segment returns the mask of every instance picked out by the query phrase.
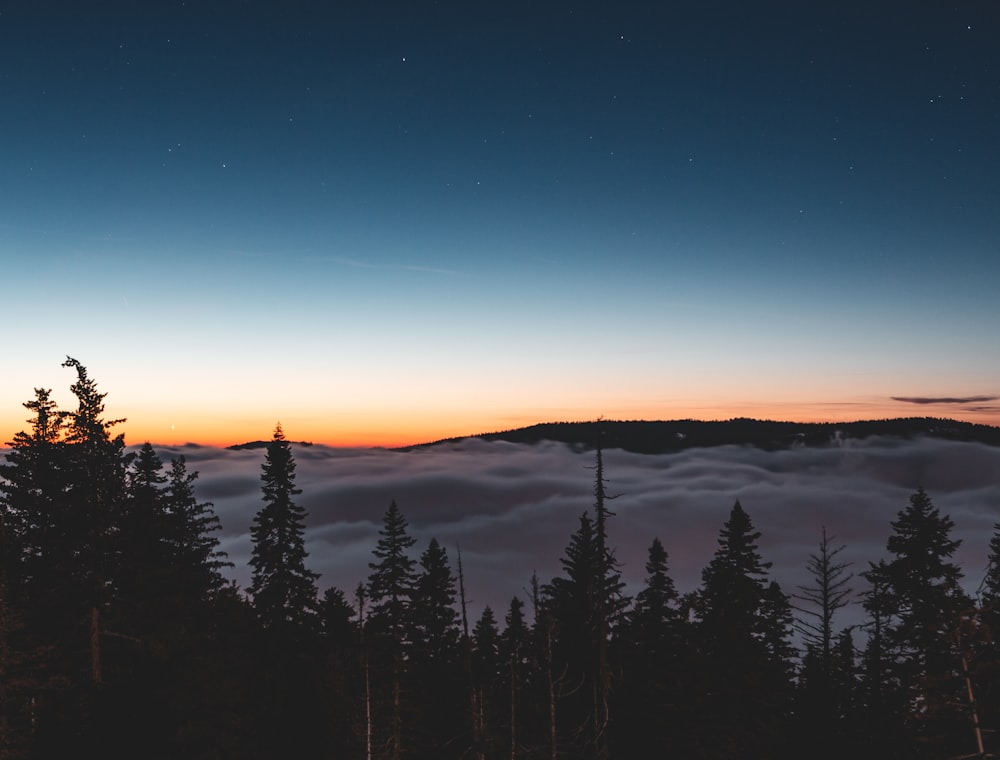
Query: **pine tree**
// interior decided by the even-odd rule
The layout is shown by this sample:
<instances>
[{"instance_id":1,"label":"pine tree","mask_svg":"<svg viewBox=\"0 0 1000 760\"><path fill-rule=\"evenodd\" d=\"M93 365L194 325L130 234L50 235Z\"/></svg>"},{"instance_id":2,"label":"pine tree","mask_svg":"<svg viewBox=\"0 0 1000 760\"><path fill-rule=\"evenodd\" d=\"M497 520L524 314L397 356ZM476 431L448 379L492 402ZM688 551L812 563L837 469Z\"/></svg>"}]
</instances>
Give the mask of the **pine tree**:
<instances>
[{"instance_id":1,"label":"pine tree","mask_svg":"<svg viewBox=\"0 0 1000 760\"><path fill-rule=\"evenodd\" d=\"M786 733L792 714L794 662L797 653L791 642L794 621L790 601L777 582L773 580L765 587L760 608L761 627L761 641L767 654L762 677L761 698L769 712L772 735L778 737Z\"/></svg>"},{"instance_id":2,"label":"pine tree","mask_svg":"<svg viewBox=\"0 0 1000 760\"><path fill-rule=\"evenodd\" d=\"M531 662L530 653L530 633L524 617L524 603L517 597L513 597L505 617L505 627L499 642L499 655L502 671L500 679L506 708L497 712L506 716L505 726L507 739L503 744L505 750L504 755L512 760L516 760L523 742L525 705L526 701L524 695Z\"/></svg>"},{"instance_id":3,"label":"pine tree","mask_svg":"<svg viewBox=\"0 0 1000 760\"><path fill-rule=\"evenodd\" d=\"M673 639L679 619L677 607L678 594L673 580L669 574L667 552L658 538L654 538L648 550L648 557L645 566L646 575L645 586L636 596L635 603L630 615L630 633L633 641L641 642L641 647L644 651L666 653L674 644Z\"/></svg>"},{"instance_id":4,"label":"pine tree","mask_svg":"<svg viewBox=\"0 0 1000 760\"><path fill-rule=\"evenodd\" d=\"M462 686L466 681L463 677L459 643L458 615L455 609L455 579L451 572L446 551L433 537L419 560L420 569L412 586L407 619L409 647L407 669L408 694L412 695L410 724L414 726L413 742L416 753L437 751L442 758L444 746L458 750L458 739L464 727L465 704Z\"/></svg>"},{"instance_id":5,"label":"pine tree","mask_svg":"<svg viewBox=\"0 0 1000 760\"><path fill-rule=\"evenodd\" d=\"M355 614L345 593L340 588L330 587L324 593L320 608L323 644L323 681L322 702L325 708L329 747L324 754L316 747L316 754L329 757L359 757L363 754L362 739L364 734L363 727L364 669L359 667L359 660L362 656L360 630L353 620ZM359 706L359 695L363 704Z\"/></svg>"},{"instance_id":6,"label":"pine tree","mask_svg":"<svg viewBox=\"0 0 1000 760\"><path fill-rule=\"evenodd\" d=\"M131 457L126 454L123 434L111 437L110 429L124 419L107 420L103 418L105 393L100 393L83 364L69 356L62 366L76 369L77 379L70 388L77 401L77 409L66 413L65 442L68 446L66 492L71 509L67 510L67 533L76 539L72 550L78 584L75 590L80 608L79 615L89 620L88 628L91 682L96 686L103 681L102 646L102 618L112 600L121 549L118 537L126 490L126 474Z\"/></svg>"},{"instance_id":7,"label":"pine tree","mask_svg":"<svg viewBox=\"0 0 1000 760\"><path fill-rule=\"evenodd\" d=\"M1000 754L1000 522L993 526L993 533L989 542L987 570L979 589L979 601L978 630L970 631L970 635L966 636L967 646L973 650L973 655L967 663L972 671L972 687L985 748L995 754Z\"/></svg>"},{"instance_id":8,"label":"pine tree","mask_svg":"<svg viewBox=\"0 0 1000 760\"><path fill-rule=\"evenodd\" d=\"M869 568L862 575L869 585L862 595L863 606L867 614L866 627L868 638L861 655L861 671L859 691L858 731L870 736L870 746L878 755L888 757L904 757L909 749L905 729L906 704L889 637L894 611L894 599L890 593L886 560L869 563Z\"/></svg>"},{"instance_id":9,"label":"pine tree","mask_svg":"<svg viewBox=\"0 0 1000 760\"><path fill-rule=\"evenodd\" d=\"M417 541L406 533L408 525L394 499L383 517L383 526L379 531L379 539L372 553L378 562L369 562L368 598L370 605L369 618L371 625L381 633L386 633L395 645L403 646L405 639L405 629L408 619L410 603L416 578L415 563L406 553Z\"/></svg>"},{"instance_id":10,"label":"pine tree","mask_svg":"<svg viewBox=\"0 0 1000 760\"><path fill-rule=\"evenodd\" d=\"M456 660L459 636L458 625L458 614L455 609L455 579L450 570L446 550L438 542L436 538L432 538L427 548L420 556L420 570L416 577L412 588L410 604L412 608L410 619L414 627L413 636L415 655L439 662L448 662Z\"/></svg>"},{"instance_id":11,"label":"pine tree","mask_svg":"<svg viewBox=\"0 0 1000 760\"><path fill-rule=\"evenodd\" d=\"M140 637L162 631L165 627L174 628L176 611L168 600L174 593L175 567L168 543L170 532L164 489L167 479L163 472L163 464L150 443L146 441L135 456L127 473L127 490L121 517L118 540L120 546L121 566L117 588L119 600L118 609L113 610L116 632L128 630L131 635Z\"/></svg>"},{"instance_id":12,"label":"pine tree","mask_svg":"<svg viewBox=\"0 0 1000 760\"><path fill-rule=\"evenodd\" d=\"M194 485L198 477L198 471L188 472L186 460L183 455L171 461L164 492L165 505L171 527L167 538L175 570L175 576L181 595L190 602L208 602L228 583L221 573L223 568L232 566L219 546L219 539L212 534L223 528L211 502L199 502L194 491Z\"/></svg>"},{"instance_id":13,"label":"pine tree","mask_svg":"<svg viewBox=\"0 0 1000 760\"><path fill-rule=\"evenodd\" d=\"M586 512L581 516L579 529L571 538L561 562L567 577L554 578L545 590L557 623L558 634L556 652L564 659L568 674L579 679L580 684L566 705L570 723L580 721L570 732L575 751L600 760L609 756L608 737L611 720L612 665L609 650L612 634L621 622L628 603L618 562L608 540L607 518L613 515L606 506L611 497L607 494L602 451L599 439L595 457L594 516Z\"/></svg>"},{"instance_id":14,"label":"pine tree","mask_svg":"<svg viewBox=\"0 0 1000 760\"><path fill-rule=\"evenodd\" d=\"M701 633L708 642L745 648L748 642L755 640L759 625L758 617L764 589L764 580L771 565L762 561L756 543L762 534L754 530L749 516L737 500L718 538L719 547L713 558L702 574L702 585L697 604Z\"/></svg>"},{"instance_id":15,"label":"pine tree","mask_svg":"<svg viewBox=\"0 0 1000 760\"><path fill-rule=\"evenodd\" d=\"M25 603L24 634L31 639L33 667L38 669L40 691L32 695L33 751L42 756L84 751L95 746L107 731L112 695L104 681L108 667L117 674L126 665L108 643L107 615L115 608L121 572L119 535L129 457L125 452L123 435L111 436L110 429L122 420L104 419L104 398L82 364L69 357L63 365L76 371L76 381L69 387L78 405L73 411L58 410L46 391L36 389L36 399L25 406L35 412L32 434L17 435L9 461L14 468L6 472L14 489L7 504L15 509L18 559Z\"/></svg>"},{"instance_id":16,"label":"pine tree","mask_svg":"<svg viewBox=\"0 0 1000 760\"><path fill-rule=\"evenodd\" d=\"M9 544L3 559L10 579L16 579L17 584L32 584L44 566L57 542L55 531L63 529L65 502L63 495L65 489L62 435L64 420L49 390L36 388L34 400L22 404L32 413L30 432L19 431L10 443L11 449L5 456L6 464L0 466L0 507Z\"/></svg>"},{"instance_id":17,"label":"pine tree","mask_svg":"<svg viewBox=\"0 0 1000 760\"><path fill-rule=\"evenodd\" d=\"M386 513L373 554L377 561L369 563L370 572L366 596L370 605L366 630L366 639L371 687L372 723L379 734L385 734L375 742L386 747L388 760L401 760L404 751L403 700L403 679L409 644L408 636L410 605L416 576L414 560L406 553L417 541L407 534L407 522L393 500Z\"/></svg>"},{"instance_id":18,"label":"pine tree","mask_svg":"<svg viewBox=\"0 0 1000 760\"><path fill-rule=\"evenodd\" d=\"M487 605L474 626L473 635L472 668L473 687L477 698L473 701L479 714L474 717L474 723L479 727L477 755L484 758L496 756L497 738L497 717L499 696L499 633L495 616L491 608Z\"/></svg>"},{"instance_id":19,"label":"pine tree","mask_svg":"<svg viewBox=\"0 0 1000 760\"><path fill-rule=\"evenodd\" d=\"M737 500L720 533L718 550L702 574L702 586L695 599L697 653L700 688L696 689L705 701L698 709L710 722L697 727L697 717L691 721L709 757L737 756L752 758L774 755L781 743L782 729L775 721L775 706L781 699L786 685L775 682L773 642L769 644L773 613L767 609L776 605L777 599L768 599L767 571L771 565L762 560L756 543L761 534L755 530L749 516Z\"/></svg>"},{"instance_id":20,"label":"pine tree","mask_svg":"<svg viewBox=\"0 0 1000 760\"><path fill-rule=\"evenodd\" d=\"M962 571L951 559L961 542L950 536L954 525L948 516L942 516L922 487L911 496L908 507L899 512L886 546L891 557L882 568L890 617L886 632L891 667L908 697L910 726L914 743L911 751L918 755L960 754L969 749L966 744L953 740L967 720L962 714L964 684L959 675L961 654L957 651L960 619L973 605L960 586Z\"/></svg>"},{"instance_id":21,"label":"pine tree","mask_svg":"<svg viewBox=\"0 0 1000 760\"><path fill-rule=\"evenodd\" d=\"M311 628L315 622L317 602L316 574L305 567L306 551L304 541L305 510L295 503L294 497L302 492L295 487L295 464L290 445L278 424L268 446L261 477L264 505L256 515L251 528L253 547L250 563L253 570L250 592L259 617L264 627L278 630Z\"/></svg>"},{"instance_id":22,"label":"pine tree","mask_svg":"<svg viewBox=\"0 0 1000 760\"><path fill-rule=\"evenodd\" d=\"M613 756L630 757L644 755L663 757L683 754L686 748L681 746L678 728L687 722L682 709L689 696L684 663L687 659L683 624L678 607L678 593L669 572L667 551L658 538L654 538L648 550L645 585L638 593L619 642L623 660L622 693L615 702L618 718L612 749Z\"/></svg>"}]
</instances>

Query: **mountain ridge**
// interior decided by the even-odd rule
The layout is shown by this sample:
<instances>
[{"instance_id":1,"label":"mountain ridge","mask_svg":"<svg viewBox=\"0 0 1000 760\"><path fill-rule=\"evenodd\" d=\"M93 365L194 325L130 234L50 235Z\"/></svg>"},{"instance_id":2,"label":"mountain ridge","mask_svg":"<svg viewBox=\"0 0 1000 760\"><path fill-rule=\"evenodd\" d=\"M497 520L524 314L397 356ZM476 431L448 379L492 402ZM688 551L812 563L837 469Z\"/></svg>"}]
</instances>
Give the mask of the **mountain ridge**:
<instances>
[{"instance_id":1,"label":"mountain ridge","mask_svg":"<svg viewBox=\"0 0 1000 760\"><path fill-rule=\"evenodd\" d=\"M909 440L922 437L981 443L1000 447L1000 427L934 417L907 417L847 422L804 423L738 418L722 421L704 421L689 419L662 421L627 420L599 420L587 422L548 422L508 430L454 437L396 448L402 452L447 445L470 439L532 444L548 441L564 443L584 450L596 448L599 438L604 449L620 448L633 453L662 454L691 448L727 445L748 445L765 450L779 450L804 446L822 446L845 440L859 440L877 435Z\"/></svg>"}]
</instances>

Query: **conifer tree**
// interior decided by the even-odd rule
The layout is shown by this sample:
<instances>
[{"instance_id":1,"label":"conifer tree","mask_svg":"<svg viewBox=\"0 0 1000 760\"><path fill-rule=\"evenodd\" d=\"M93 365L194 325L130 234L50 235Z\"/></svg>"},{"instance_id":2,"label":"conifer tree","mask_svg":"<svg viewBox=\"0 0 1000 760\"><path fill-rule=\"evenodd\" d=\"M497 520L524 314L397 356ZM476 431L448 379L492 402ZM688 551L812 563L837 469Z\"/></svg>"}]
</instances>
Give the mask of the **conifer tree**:
<instances>
[{"instance_id":1,"label":"conifer tree","mask_svg":"<svg viewBox=\"0 0 1000 760\"><path fill-rule=\"evenodd\" d=\"M566 706L570 725L576 720L580 722L569 731L576 751L601 760L609 755L608 735L611 718L612 665L609 653L611 636L621 621L627 602L618 562L608 540L607 518L613 515L606 505L611 497L607 494L603 463L603 454L599 438L595 456L594 515L583 513L577 532L572 535L561 562L567 577L554 578L545 590L557 622L558 631L556 653L564 659L567 672L580 680L580 687L574 687Z\"/></svg>"},{"instance_id":2,"label":"conifer tree","mask_svg":"<svg viewBox=\"0 0 1000 760\"><path fill-rule=\"evenodd\" d=\"M654 538L648 550L648 557L645 566L646 576L644 588L636 595L635 604L630 614L630 634L634 642L640 642L644 651L663 652L673 645L672 639L679 617L677 606L678 594L673 580L669 574L667 552L658 538Z\"/></svg>"},{"instance_id":3,"label":"conifer tree","mask_svg":"<svg viewBox=\"0 0 1000 760\"><path fill-rule=\"evenodd\" d=\"M967 647L973 650L972 656L967 659L967 666L972 672L972 686L981 737L987 751L1000 755L1000 523L993 525L993 532L988 547L988 559L986 572L979 589L978 629L969 632Z\"/></svg>"},{"instance_id":4,"label":"conifer tree","mask_svg":"<svg viewBox=\"0 0 1000 760\"><path fill-rule=\"evenodd\" d=\"M687 722L682 706L690 699L690 685L684 665L687 659L683 623L677 606L678 594L669 572L667 551L659 539L654 538L648 550L645 585L638 593L619 642L623 660L622 693L615 702L618 717L612 750L613 756L630 757L644 755L663 757L684 754L688 749L681 744L679 727Z\"/></svg>"},{"instance_id":5,"label":"conifer tree","mask_svg":"<svg viewBox=\"0 0 1000 760\"><path fill-rule=\"evenodd\" d=\"M175 566L169 544L171 528L168 519L164 489L167 479L163 472L163 463L150 443L146 441L133 459L127 474L127 492L121 517L119 540L121 556L121 569L118 583L119 609L115 611L115 630L122 631L126 627L135 636L158 632L166 626L174 627L176 609L170 609L168 598L174 595Z\"/></svg>"},{"instance_id":6,"label":"conifer tree","mask_svg":"<svg viewBox=\"0 0 1000 760\"><path fill-rule=\"evenodd\" d=\"M29 420L32 430L18 432L9 444L11 448L5 457L7 463L0 466L0 506L8 542L8 549L1 561L5 563L9 579L16 579L16 585L31 586L51 556L54 546L64 543L69 537L57 542L55 532L65 528L63 510L66 506L63 496L65 480L62 437L64 415L59 410L49 390L36 388L34 399L23 404L33 415Z\"/></svg>"},{"instance_id":7,"label":"conifer tree","mask_svg":"<svg viewBox=\"0 0 1000 760\"><path fill-rule=\"evenodd\" d=\"M197 471L188 472L186 458L182 455L171 461L164 492L165 505L168 512L171 529L167 538L176 571L176 581L183 596L192 602L207 602L227 584L222 572L223 568L232 566L219 546L219 539L213 534L223 528L211 502L199 502L194 491L194 485L199 475Z\"/></svg>"},{"instance_id":8,"label":"conifer tree","mask_svg":"<svg viewBox=\"0 0 1000 760\"><path fill-rule=\"evenodd\" d=\"M909 704L909 725L914 741L911 751L919 755L959 754L968 748L953 739L968 720L964 714L963 683L959 675L958 629L962 615L973 606L960 585L962 571L951 559L961 542L950 537L954 524L949 517L940 513L921 487L910 498L909 506L899 512L886 545L890 558L882 568L890 617L885 638L890 648L891 665L899 682L905 686Z\"/></svg>"},{"instance_id":9,"label":"conifer tree","mask_svg":"<svg viewBox=\"0 0 1000 760\"><path fill-rule=\"evenodd\" d=\"M474 724L479 727L478 736L477 757L495 757L497 750L497 713L498 709L499 633L495 616L491 608L487 605L474 626L473 635L472 668L473 686L476 692L475 706L479 713L474 718Z\"/></svg>"},{"instance_id":10,"label":"conifer tree","mask_svg":"<svg viewBox=\"0 0 1000 760\"><path fill-rule=\"evenodd\" d=\"M418 571L411 590L407 620L409 646L407 669L408 692L411 696L410 722L414 727L412 738L415 752L433 753L435 749L444 758L443 747L449 747L456 751L460 745L459 738L464 729L465 703L462 686L466 681L463 676L459 644L458 614L455 609L455 579L451 572L446 551L433 537L426 550L420 555Z\"/></svg>"},{"instance_id":11,"label":"conifer tree","mask_svg":"<svg viewBox=\"0 0 1000 760\"><path fill-rule=\"evenodd\" d=\"M381 736L375 742L386 747L388 760L400 760L404 753L403 679L409 642L410 604L416 577L415 562L407 553L417 540L407 534L407 522L393 499L383 518L383 525L373 554L377 561L369 563L370 572L366 597L370 604L366 634L369 655L368 662L371 685L372 723Z\"/></svg>"},{"instance_id":12,"label":"conifer tree","mask_svg":"<svg viewBox=\"0 0 1000 760\"><path fill-rule=\"evenodd\" d=\"M294 497L302 492L295 485L295 464L290 444L285 438L282 428L278 425L268 446L261 477L264 505L256 515L251 528L253 547L250 563L253 570L250 591L258 616L266 629L308 629L315 621L317 602L316 574L305 567L306 552L304 538L305 510L294 502Z\"/></svg>"},{"instance_id":13,"label":"conifer tree","mask_svg":"<svg viewBox=\"0 0 1000 760\"><path fill-rule=\"evenodd\" d=\"M869 585L862 595L863 606L867 614L866 628L868 637L861 656L859 688L859 732L871 736L870 744L875 752L883 756L894 757L906 752L908 748L904 726L906 718L906 702L889 635L894 613L894 601L890 593L886 560L869 563L869 567L862 575Z\"/></svg>"},{"instance_id":14,"label":"conifer tree","mask_svg":"<svg viewBox=\"0 0 1000 760\"><path fill-rule=\"evenodd\" d=\"M407 522L394 499L383 517L383 523L373 554L377 561L369 563L368 601L370 605L369 618L371 625L381 633L385 633L397 646L403 646L405 639L405 628L408 620L410 603L416 578L415 561L406 553L417 541L407 533Z\"/></svg>"},{"instance_id":15,"label":"conifer tree","mask_svg":"<svg viewBox=\"0 0 1000 760\"><path fill-rule=\"evenodd\" d=\"M762 560L756 543L761 534L755 530L749 516L737 500L720 533L716 553L702 574L702 584L695 601L700 689L705 701L698 711L710 721L700 726L691 722L708 747L705 754L716 757L735 755L752 758L774 755L782 739L781 727L775 724L773 707L785 685L774 683L774 657L768 642L769 617L766 604L767 574L770 564Z\"/></svg>"},{"instance_id":16,"label":"conifer tree","mask_svg":"<svg viewBox=\"0 0 1000 760\"><path fill-rule=\"evenodd\" d=\"M413 641L416 656L439 662L449 662L456 659L459 635L458 626L458 614L455 609L455 579L450 570L446 550L439 543L436 538L432 538L427 548L419 558L420 570L416 575L412 589L410 604L412 611L410 619L414 629Z\"/></svg>"},{"instance_id":17,"label":"conifer tree","mask_svg":"<svg viewBox=\"0 0 1000 760\"><path fill-rule=\"evenodd\" d=\"M511 601L505 617L505 627L499 642L499 656L502 670L500 681L504 695L505 709L497 711L506 716L505 726L507 740L503 743L504 755L512 760L516 760L519 755L520 748L524 744L522 735L525 731L525 689L531 663L530 652L530 633L524 617L524 604L516 595Z\"/></svg>"},{"instance_id":18,"label":"conifer tree","mask_svg":"<svg viewBox=\"0 0 1000 760\"><path fill-rule=\"evenodd\" d=\"M75 592L80 609L79 616L88 618L90 674L92 683L96 686L103 681L102 648L102 618L111 602L115 587L115 575L120 563L120 544L117 540L125 497L127 468L131 459L125 452L124 435L111 436L110 430L124 419L107 420L103 417L105 393L100 393L84 365L68 356L62 366L76 369L77 378L70 388L77 401L77 409L66 413L65 443L68 447L66 483L68 534L76 540L72 550L77 582Z\"/></svg>"},{"instance_id":19,"label":"conifer tree","mask_svg":"<svg viewBox=\"0 0 1000 760\"><path fill-rule=\"evenodd\" d=\"M697 604L702 636L709 641L737 645L754 640L759 628L759 613L767 572L771 565L762 561L756 543L762 534L754 529L749 516L737 500L720 533L716 553L702 574L702 585Z\"/></svg>"}]
</instances>

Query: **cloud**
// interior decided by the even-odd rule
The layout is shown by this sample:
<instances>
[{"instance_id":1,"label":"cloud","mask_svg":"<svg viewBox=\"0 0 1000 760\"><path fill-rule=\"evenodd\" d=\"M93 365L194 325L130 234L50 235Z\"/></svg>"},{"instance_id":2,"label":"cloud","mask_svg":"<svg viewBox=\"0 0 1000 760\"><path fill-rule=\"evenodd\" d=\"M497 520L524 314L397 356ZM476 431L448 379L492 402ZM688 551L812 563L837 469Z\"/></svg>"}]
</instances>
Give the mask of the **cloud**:
<instances>
[{"instance_id":1,"label":"cloud","mask_svg":"<svg viewBox=\"0 0 1000 760\"><path fill-rule=\"evenodd\" d=\"M948 404L967 404L989 402L998 400L1000 397L994 396L972 396L970 397L891 397L892 400L902 402L923 405ZM992 407L983 407L988 411Z\"/></svg>"},{"instance_id":2,"label":"cloud","mask_svg":"<svg viewBox=\"0 0 1000 760\"><path fill-rule=\"evenodd\" d=\"M668 549L671 573L682 592L695 589L717 546L718 532L738 498L762 534L759 544L764 560L773 562L772 574L788 593L809 580L804 569L825 525L856 574L884 555L891 523L919 485L925 487L936 505L956 523L954 535L963 542L956 558L966 571L966 587L974 591L985 573L988 540L1000 516L1000 450L979 444L926 439L913 441L873 438L824 447L768 452L741 446L704 448L653 456L614 450L605 451L605 474L613 499L609 533L631 592L642 586L647 548L656 535ZM350 594L367 576L383 513L395 499L417 541L415 559L434 536L447 548L454 570L456 549L461 548L467 590L474 615L488 603L501 617L514 594L525 598L533 570L544 583L562 571L559 561L581 514L593 505L593 454L554 443L524 445L468 439L450 445L405 451L294 446L299 502L308 512L306 536L309 568L321 574L321 589L334 584ZM184 452L190 469L199 471L197 495L213 502L224 528L220 537L234 564L233 577L245 588L249 585L250 523L261 505L260 472L264 451L233 451L209 448L159 448L163 460ZM864 581L855 578L853 588L861 591Z\"/></svg>"}]
</instances>

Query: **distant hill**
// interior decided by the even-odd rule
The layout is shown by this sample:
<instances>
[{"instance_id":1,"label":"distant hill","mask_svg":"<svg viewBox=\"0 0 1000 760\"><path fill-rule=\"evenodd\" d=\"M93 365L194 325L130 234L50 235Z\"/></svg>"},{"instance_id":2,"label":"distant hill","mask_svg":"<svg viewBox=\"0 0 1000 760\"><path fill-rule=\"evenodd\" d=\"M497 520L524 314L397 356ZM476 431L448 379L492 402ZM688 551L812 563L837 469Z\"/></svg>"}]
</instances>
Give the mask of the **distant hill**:
<instances>
[{"instance_id":1,"label":"distant hill","mask_svg":"<svg viewBox=\"0 0 1000 760\"><path fill-rule=\"evenodd\" d=\"M517 429L467 436L492 441L533 444L545 441L561 442L583 449L596 448L599 433L604 448L620 448L634 453L655 454L674 452L690 448L726 445L749 445L765 450L778 450L801 446L823 446L832 444L835 440L862 439L874 436L889 436L907 440L922 437L977 442L1000 447L1000 427L936 418L905 418L837 423L812 423L782 422L739 418L725 421L676 420L672 421L610 421L545 423ZM464 438L452 438L400 449L410 450L454 443Z\"/></svg>"},{"instance_id":2,"label":"distant hill","mask_svg":"<svg viewBox=\"0 0 1000 760\"><path fill-rule=\"evenodd\" d=\"M272 441L270 440L266 441L258 440L229 446L225 448L232 450L252 450L266 448ZM292 446L313 446L313 442L288 441Z\"/></svg>"}]
</instances>

